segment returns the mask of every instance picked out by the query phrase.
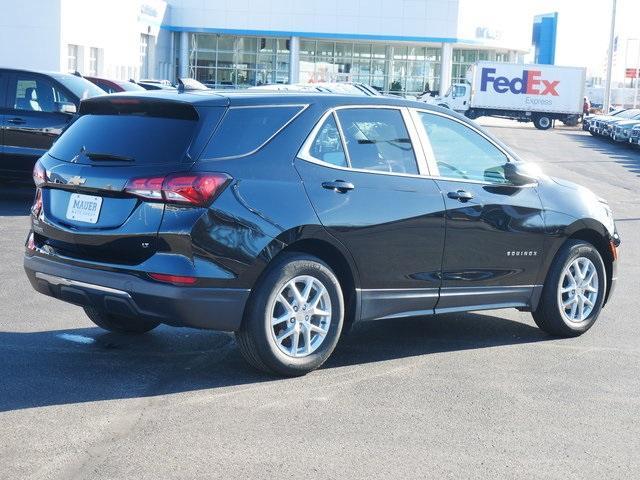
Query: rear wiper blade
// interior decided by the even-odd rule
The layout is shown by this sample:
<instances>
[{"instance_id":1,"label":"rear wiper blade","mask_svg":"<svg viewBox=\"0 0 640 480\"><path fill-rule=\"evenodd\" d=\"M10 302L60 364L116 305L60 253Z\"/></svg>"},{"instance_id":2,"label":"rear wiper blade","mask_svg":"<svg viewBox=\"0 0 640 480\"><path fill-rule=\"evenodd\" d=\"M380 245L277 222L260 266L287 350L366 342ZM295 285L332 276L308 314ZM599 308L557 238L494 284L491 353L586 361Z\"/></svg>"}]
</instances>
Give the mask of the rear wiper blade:
<instances>
[{"instance_id":1,"label":"rear wiper blade","mask_svg":"<svg viewBox=\"0 0 640 480\"><path fill-rule=\"evenodd\" d=\"M130 162L134 162L134 158L118 155L105 153L91 152L85 152L86 156L93 161L113 161Z\"/></svg>"}]
</instances>

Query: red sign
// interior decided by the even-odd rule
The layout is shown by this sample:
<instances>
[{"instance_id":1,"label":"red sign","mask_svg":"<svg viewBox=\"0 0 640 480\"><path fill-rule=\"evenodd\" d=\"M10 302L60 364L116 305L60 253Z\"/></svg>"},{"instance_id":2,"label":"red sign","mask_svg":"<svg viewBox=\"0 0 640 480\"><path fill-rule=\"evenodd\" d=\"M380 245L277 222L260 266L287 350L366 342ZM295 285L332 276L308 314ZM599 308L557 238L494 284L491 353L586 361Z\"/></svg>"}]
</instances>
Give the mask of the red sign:
<instances>
[{"instance_id":1,"label":"red sign","mask_svg":"<svg viewBox=\"0 0 640 480\"><path fill-rule=\"evenodd\" d=\"M625 72L625 77L628 78L638 78L638 69L634 68L627 68Z\"/></svg>"}]
</instances>

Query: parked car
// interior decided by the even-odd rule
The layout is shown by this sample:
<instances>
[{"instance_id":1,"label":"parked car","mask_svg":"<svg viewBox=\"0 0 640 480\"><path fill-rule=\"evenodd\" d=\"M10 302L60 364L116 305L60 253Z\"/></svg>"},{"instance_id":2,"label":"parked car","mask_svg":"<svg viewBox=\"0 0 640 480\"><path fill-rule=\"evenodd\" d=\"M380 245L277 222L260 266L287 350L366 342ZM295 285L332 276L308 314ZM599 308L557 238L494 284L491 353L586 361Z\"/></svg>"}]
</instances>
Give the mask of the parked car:
<instances>
[{"instance_id":1,"label":"parked car","mask_svg":"<svg viewBox=\"0 0 640 480\"><path fill-rule=\"evenodd\" d=\"M331 93L351 95L378 96L383 95L373 88L365 84L356 82L318 82L314 83L277 84L274 84L249 87L248 90L275 91L302 92L306 92L313 93L317 92L324 93Z\"/></svg>"},{"instance_id":2,"label":"parked car","mask_svg":"<svg viewBox=\"0 0 640 480\"><path fill-rule=\"evenodd\" d=\"M133 82L129 81L116 80L112 80L104 78L84 76L82 77L90 81L99 87L103 90L108 93L117 93L127 91L143 91L146 89L141 86Z\"/></svg>"},{"instance_id":3,"label":"parked car","mask_svg":"<svg viewBox=\"0 0 640 480\"><path fill-rule=\"evenodd\" d=\"M625 120L615 123L610 131L610 137L614 142L623 143L628 143L632 129L636 125L640 125L640 115L633 119Z\"/></svg>"},{"instance_id":4,"label":"parked car","mask_svg":"<svg viewBox=\"0 0 640 480\"><path fill-rule=\"evenodd\" d=\"M607 137L612 138L614 133L614 128L619 125L630 120L633 121L640 119L640 109L631 109L626 112L620 115L603 121L603 123L600 134ZM630 116L627 118L621 118L628 114Z\"/></svg>"},{"instance_id":5,"label":"parked car","mask_svg":"<svg viewBox=\"0 0 640 480\"><path fill-rule=\"evenodd\" d=\"M627 109L621 109L612 112L608 115L599 114L597 115L592 115L584 117L582 124L582 130L589 131L591 126L593 126L596 120L601 120L615 116L621 113Z\"/></svg>"},{"instance_id":6,"label":"parked car","mask_svg":"<svg viewBox=\"0 0 640 480\"><path fill-rule=\"evenodd\" d=\"M615 115L602 116L591 123L590 129L590 133L595 134L593 135L609 136L612 126L617 122L622 120L635 119L636 116L640 115L640 109L627 109Z\"/></svg>"},{"instance_id":7,"label":"parked car","mask_svg":"<svg viewBox=\"0 0 640 480\"><path fill-rule=\"evenodd\" d=\"M32 170L37 159L49 148L75 116L80 100L105 94L105 92L90 82L74 75L61 73L49 73L25 70L0 68L0 167L0 180L17 180L30 181Z\"/></svg>"},{"instance_id":8,"label":"parked car","mask_svg":"<svg viewBox=\"0 0 640 480\"><path fill-rule=\"evenodd\" d=\"M636 124L638 125L633 126L629 135L629 140L628 140L630 144L638 146L640 143L640 124Z\"/></svg>"},{"instance_id":9,"label":"parked car","mask_svg":"<svg viewBox=\"0 0 640 480\"><path fill-rule=\"evenodd\" d=\"M608 203L582 186L543 175L479 126L450 110L395 98L296 93L144 92L83 100L79 117L37 164L33 172L37 189L24 258L25 272L36 291L82 306L96 326L122 333L142 333L164 324L235 332L240 351L254 367L283 375L301 375L320 366L332 353L343 331L359 321L509 307L532 312L538 326L553 335L572 338L592 327L614 287L619 239Z\"/></svg>"},{"instance_id":10,"label":"parked car","mask_svg":"<svg viewBox=\"0 0 640 480\"><path fill-rule=\"evenodd\" d=\"M145 79L135 82L146 90L175 90L176 88L167 80L160 80Z\"/></svg>"}]
</instances>

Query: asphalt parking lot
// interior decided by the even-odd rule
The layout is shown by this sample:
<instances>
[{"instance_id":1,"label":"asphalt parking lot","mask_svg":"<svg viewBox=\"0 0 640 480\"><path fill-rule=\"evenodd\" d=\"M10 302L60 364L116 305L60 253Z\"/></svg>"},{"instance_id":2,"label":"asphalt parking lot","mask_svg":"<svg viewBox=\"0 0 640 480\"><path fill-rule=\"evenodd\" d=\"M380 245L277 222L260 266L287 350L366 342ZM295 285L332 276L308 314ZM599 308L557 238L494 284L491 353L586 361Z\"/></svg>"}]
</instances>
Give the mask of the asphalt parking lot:
<instances>
[{"instance_id":1,"label":"asphalt parking lot","mask_svg":"<svg viewBox=\"0 0 640 480\"><path fill-rule=\"evenodd\" d=\"M638 478L640 471L640 350L638 297L640 267L640 150L614 145L576 129L560 128L543 133L528 125L492 120L489 128L527 160L538 162L546 172L586 185L611 203L623 242L617 292L594 327L581 338L554 340L536 328L529 314L508 310L377 322L360 325L340 345L325 367L303 378L281 380L256 373L242 361L231 335L163 327L136 339L95 329L79 308L33 293L22 271L22 246L28 227L29 192L5 187L0 196L0 478L110 479L123 478L270 478L529 478Z\"/></svg>"}]
</instances>

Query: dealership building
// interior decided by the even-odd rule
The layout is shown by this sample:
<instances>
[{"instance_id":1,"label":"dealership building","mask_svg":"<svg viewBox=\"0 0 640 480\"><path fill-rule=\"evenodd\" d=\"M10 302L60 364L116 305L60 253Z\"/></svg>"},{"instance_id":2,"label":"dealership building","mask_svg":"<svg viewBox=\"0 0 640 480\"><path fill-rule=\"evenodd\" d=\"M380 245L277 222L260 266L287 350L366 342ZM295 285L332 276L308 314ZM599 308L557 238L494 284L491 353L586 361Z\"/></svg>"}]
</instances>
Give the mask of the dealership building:
<instances>
[{"instance_id":1,"label":"dealership building","mask_svg":"<svg viewBox=\"0 0 640 480\"><path fill-rule=\"evenodd\" d=\"M27 2L6 1L0 21L0 65L46 70L78 71L84 74L120 79L192 77L217 88L235 88L278 83L337 81L363 82L384 91L420 93L427 89L438 90L464 78L469 65L477 60L520 61L531 48L532 19L518 12L510 0L291 0L109 0L31 0ZM495 11L510 9L509 22L496 23Z\"/></svg>"}]
</instances>

